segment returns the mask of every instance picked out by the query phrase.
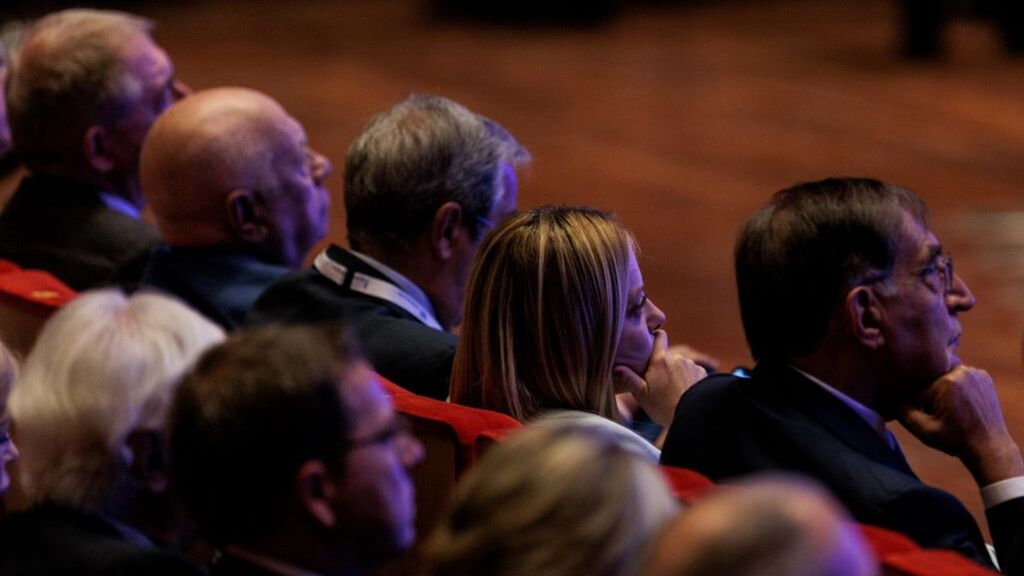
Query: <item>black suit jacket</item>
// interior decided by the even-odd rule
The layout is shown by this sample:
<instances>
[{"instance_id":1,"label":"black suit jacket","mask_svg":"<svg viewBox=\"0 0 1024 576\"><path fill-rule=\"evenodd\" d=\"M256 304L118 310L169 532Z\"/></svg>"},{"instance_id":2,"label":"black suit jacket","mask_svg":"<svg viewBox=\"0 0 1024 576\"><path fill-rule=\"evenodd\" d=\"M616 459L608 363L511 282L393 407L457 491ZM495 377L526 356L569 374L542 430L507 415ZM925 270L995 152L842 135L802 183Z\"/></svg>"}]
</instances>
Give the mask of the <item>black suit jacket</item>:
<instances>
[{"instance_id":1,"label":"black suit jacket","mask_svg":"<svg viewBox=\"0 0 1024 576\"><path fill-rule=\"evenodd\" d=\"M132 542L113 524L98 516L63 506L43 505L25 512L13 514L0 522L0 575L12 576L201 576L202 572L181 558L160 551L147 542Z\"/></svg>"},{"instance_id":2,"label":"black suit jacket","mask_svg":"<svg viewBox=\"0 0 1024 576\"><path fill-rule=\"evenodd\" d=\"M449 384L457 339L454 335L428 327L402 308L384 300L353 291L326 278L314 269L290 275L273 284L257 300L247 320L251 323L280 322L305 323L340 321L357 337L365 354L377 372L399 385L415 393L442 400L448 397ZM337 246L332 246L327 250L331 259L345 266L351 272L359 272L389 282L386 276L356 256Z\"/></svg>"},{"instance_id":3,"label":"black suit jacket","mask_svg":"<svg viewBox=\"0 0 1024 576\"><path fill-rule=\"evenodd\" d=\"M251 255L230 249L201 247L187 248L159 245L151 251L148 264L140 283L140 289L154 289L176 296L229 332L238 327L260 294L276 280L291 272L289 268L266 263Z\"/></svg>"},{"instance_id":4,"label":"black suit jacket","mask_svg":"<svg viewBox=\"0 0 1024 576\"><path fill-rule=\"evenodd\" d=\"M970 512L953 495L921 483L900 453L891 449L872 427L841 401L785 364L761 363L749 379L725 374L709 377L688 390L679 403L662 452L662 463L696 470L716 481L767 470L782 470L806 474L824 483L859 521L903 532L924 547L950 548L984 565L990 564L982 535ZM1018 498L988 510L989 523L1004 571L1013 574L1024 574L1024 549L1019 545L1024 537L1024 498Z\"/></svg>"},{"instance_id":5,"label":"black suit jacket","mask_svg":"<svg viewBox=\"0 0 1024 576\"><path fill-rule=\"evenodd\" d=\"M44 176L25 177L0 215L0 258L11 260L23 267L47 270L78 291L109 284L132 287L141 276L149 250L160 238L154 226L107 207L102 201L97 190L81 183Z\"/></svg>"}]
</instances>

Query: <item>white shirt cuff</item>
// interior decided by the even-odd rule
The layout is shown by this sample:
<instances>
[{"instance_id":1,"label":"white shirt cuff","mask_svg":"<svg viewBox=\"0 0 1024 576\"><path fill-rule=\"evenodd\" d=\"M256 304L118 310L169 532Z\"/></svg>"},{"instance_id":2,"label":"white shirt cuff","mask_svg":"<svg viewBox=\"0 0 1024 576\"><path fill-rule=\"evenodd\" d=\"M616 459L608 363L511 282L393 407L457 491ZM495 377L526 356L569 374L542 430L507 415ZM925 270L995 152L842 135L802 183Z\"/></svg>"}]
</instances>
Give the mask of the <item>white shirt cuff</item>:
<instances>
[{"instance_id":1,"label":"white shirt cuff","mask_svg":"<svg viewBox=\"0 0 1024 576\"><path fill-rule=\"evenodd\" d=\"M987 485L981 489L981 495L985 508L988 509L1013 499L1020 497L1024 497L1024 476L1010 478Z\"/></svg>"}]
</instances>

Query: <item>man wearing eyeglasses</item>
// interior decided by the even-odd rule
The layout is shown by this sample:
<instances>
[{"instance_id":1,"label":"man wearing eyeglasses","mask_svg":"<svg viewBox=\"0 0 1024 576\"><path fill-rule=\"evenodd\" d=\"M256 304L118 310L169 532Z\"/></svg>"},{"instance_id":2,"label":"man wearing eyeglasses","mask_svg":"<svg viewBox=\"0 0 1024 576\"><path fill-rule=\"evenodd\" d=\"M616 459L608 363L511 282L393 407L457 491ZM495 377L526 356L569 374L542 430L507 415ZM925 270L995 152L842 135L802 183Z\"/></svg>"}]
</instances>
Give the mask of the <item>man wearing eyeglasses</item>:
<instances>
[{"instance_id":1,"label":"man wearing eyeglasses","mask_svg":"<svg viewBox=\"0 0 1024 576\"><path fill-rule=\"evenodd\" d=\"M179 494L197 522L201 533L218 551L209 569L213 576L355 575L369 573L377 562L411 546L415 538L414 490L407 470L422 458L423 448L402 426L387 394L338 326L268 326L238 332L201 357L176 394L169 422L172 474Z\"/></svg>"},{"instance_id":2,"label":"man wearing eyeglasses","mask_svg":"<svg viewBox=\"0 0 1024 576\"><path fill-rule=\"evenodd\" d=\"M959 458L979 483L1001 568L1015 575L1024 572L1024 552L1019 544L1024 535L1024 461L1005 424L991 379L986 372L963 365L957 352L962 330L957 316L975 306L974 296L953 270L953 262L929 228L926 206L907 189L870 179L832 179L793 186L776 194L770 203L747 219L736 245L735 263L743 327L757 366L749 376L715 375L695 385L682 397L664 447L662 463L696 469L717 481L771 468L802 472L824 482L859 521L903 532L925 547L951 548L982 564L992 564L980 530L967 509L952 495L924 484L912 472L886 423L897 419L924 443Z\"/></svg>"}]
</instances>

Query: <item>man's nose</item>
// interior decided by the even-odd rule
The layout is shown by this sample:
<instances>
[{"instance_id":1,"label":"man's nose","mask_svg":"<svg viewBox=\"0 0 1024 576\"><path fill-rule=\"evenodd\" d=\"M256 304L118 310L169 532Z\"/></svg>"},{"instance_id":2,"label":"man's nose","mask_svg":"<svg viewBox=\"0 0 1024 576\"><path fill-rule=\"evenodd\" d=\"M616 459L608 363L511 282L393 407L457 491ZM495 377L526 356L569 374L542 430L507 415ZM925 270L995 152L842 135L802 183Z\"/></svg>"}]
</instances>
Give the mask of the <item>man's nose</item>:
<instances>
[{"instance_id":1,"label":"man's nose","mask_svg":"<svg viewBox=\"0 0 1024 576\"><path fill-rule=\"evenodd\" d=\"M972 292L963 280L959 275L954 274L952 286L945 296L947 305L951 312L956 312L967 311L973 308L976 303L976 299Z\"/></svg>"},{"instance_id":2,"label":"man's nose","mask_svg":"<svg viewBox=\"0 0 1024 576\"><path fill-rule=\"evenodd\" d=\"M314 150L310 150L310 155L311 173L314 179L317 184L322 184L332 172L332 164L327 158Z\"/></svg>"}]
</instances>

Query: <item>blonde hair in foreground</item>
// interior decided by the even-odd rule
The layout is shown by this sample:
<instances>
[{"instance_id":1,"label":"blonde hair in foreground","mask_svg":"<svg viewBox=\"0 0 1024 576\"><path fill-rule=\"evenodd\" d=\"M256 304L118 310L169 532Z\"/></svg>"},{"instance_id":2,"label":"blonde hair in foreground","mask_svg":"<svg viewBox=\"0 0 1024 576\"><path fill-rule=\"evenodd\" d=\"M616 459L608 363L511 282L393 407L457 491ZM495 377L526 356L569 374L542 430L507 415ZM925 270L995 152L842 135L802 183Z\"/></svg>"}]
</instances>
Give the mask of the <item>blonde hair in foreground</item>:
<instances>
[{"instance_id":1,"label":"blonde hair in foreground","mask_svg":"<svg viewBox=\"0 0 1024 576\"><path fill-rule=\"evenodd\" d=\"M451 399L456 403L498 411L524 421L552 409L578 410L616 419L612 369L625 314L629 256L636 246L631 236L609 214L588 208L542 207L510 217L483 240L470 274L462 330L453 368Z\"/></svg>"},{"instance_id":2,"label":"blonde hair in foreground","mask_svg":"<svg viewBox=\"0 0 1024 576\"><path fill-rule=\"evenodd\" d=\"M613 436L566 421L551 425L529 426L491 449L457 486L449 512L426 545L426 574L436 576L516 575L549 576L584 574L591 576L621 576L635 573L654 536L678 509L658 469L618 444Z\"/></svg>"},{"instance_id":3,"label":"blonde hair in foreground","mask_svg":"<svg viewBox=\"0 0 1024 576\"><path fill-rule=\"evenodd\" d=\"M122 483L127 466L125 440L135 430L161 431L172 394L182 373L204 349L224 339L223 330L175 299L153 293L139 293L127 298L120 290L107 289L84 292L47 322L27 359L8 403L23 455L20 466L22 482L31 501L50 501L81 508L101 509L108 505Z\"/></svg>"}]
</instances>

